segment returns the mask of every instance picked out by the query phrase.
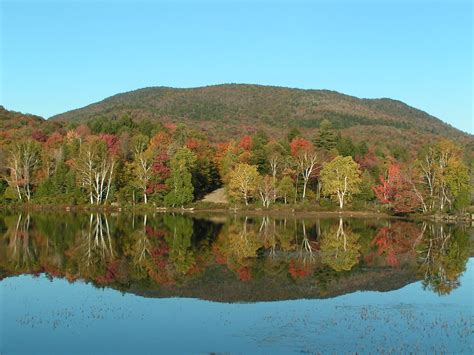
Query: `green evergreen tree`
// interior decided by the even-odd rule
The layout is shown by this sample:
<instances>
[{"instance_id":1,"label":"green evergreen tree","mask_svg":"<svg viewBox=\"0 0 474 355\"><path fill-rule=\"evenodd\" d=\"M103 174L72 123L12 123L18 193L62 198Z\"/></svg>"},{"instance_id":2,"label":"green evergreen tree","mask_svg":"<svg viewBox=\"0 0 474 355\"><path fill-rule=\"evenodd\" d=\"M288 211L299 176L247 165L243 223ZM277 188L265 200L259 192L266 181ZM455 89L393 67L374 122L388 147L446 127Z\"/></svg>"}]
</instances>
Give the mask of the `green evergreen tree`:
<instances>
[{"instance_id":1,"label":"green evergreen tree","mask_svg":"<svg viewBox=\"0 0 474 355\"><path fill-rule=\"evenodd\" d=\"M336 148L337 142L338 142L338 138L337 134L334 130L330 121L325 119L320 123L320 128L318 134L314 140L315 147L324 149L328 151L332 150L332 149Z\"/></svg>"},{"instance_id":2,"label":"green evergreen tree","mask_svg":"<svg viewBox=\"0 0 474 355\"><path fill-rule=\"evenodd\" d=\"M165 204L172 207L179 206L183 207L184 205L193 201L194 195L194 188L192 182L192 175L190 171L194 166L196 162L196 156L188 148L184 147L179 149L171 161L171 176L167 179L166 184L170 187L170 191L165 197Z\"/></svg>"},{"instance_id":3,"label":"green evergreen tree","mask_svg":"<svg viewBox=\"0 0 474 355\"><path fill-rule=\"evenodd\" d=\"M299 129L295 127L293 127L288 134L287 137L288 142L292 142L294 138L301 137L302 135Z\"/></svg>"},{"instance_id":4,"label":"green evergreen tree","mask_svg":"<svg viewBox=\"0 0 474 355\"><path fill-rule=\"evenodd\" d=\"M350 156L354 157L356 152L356 149L352 140L350 137L340 137L337 142L336 147L337 150L341 156Z\"/></svg>"}]
</instances>

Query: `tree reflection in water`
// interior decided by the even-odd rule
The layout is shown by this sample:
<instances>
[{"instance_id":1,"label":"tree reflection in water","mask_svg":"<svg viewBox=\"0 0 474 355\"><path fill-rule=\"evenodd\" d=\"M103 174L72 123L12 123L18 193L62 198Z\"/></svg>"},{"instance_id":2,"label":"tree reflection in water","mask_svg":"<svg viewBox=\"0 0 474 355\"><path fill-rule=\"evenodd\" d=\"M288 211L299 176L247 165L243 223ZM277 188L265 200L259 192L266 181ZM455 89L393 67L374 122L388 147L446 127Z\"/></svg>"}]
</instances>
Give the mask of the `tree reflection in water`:
<instances>
[{"instance_id":1,"label":"tree reflection in water","mask_svg":"<svg viewBox=\"0 0 474 355\"><path fill-rule=\"evenodd\" d=\"M426 289L441 294L447 294L459 285L459 277L464 272L469 255L470 243L467 227L391 220L372 221L359 219L306 219L238 216L221 218L218 222L176 214L137 215L92 213L88 214L21 214L0 215L0 271L3 275L34 274L45 273L51 277L64 277L71 281L81 279L99 286L105 286L123 290L167 290L176 296L185 291L192 295L198 287L210 292L218 287L221 293L236 293L245 291L243 281L255 293L282 290L280 297L293 297L300 292L307 297L316 297L336 292L348 292L357 289L387 289L400 287L419 278Z\"/></svg>"},{"instance_id":2,"label":"tree reflection in water","mask_svg":"<svg viewBox=\"0 0 474 355\"><path fill-rule=\"evenodd\" d=\"M132 253L133 261L135 266L140 268L144 268L147 259L149 259L151 255L151 243L146 232L147 224L147 215L145 214L143 218L143 228L139 228L131 234L131 238L133 241L133 249Z\"/></svg>"},{"instance_id":3,"label":"tree reflection in water","mask_svg":"<svg viewBox=\"0 0 474 355\"><path fill-rule=\"evenodd\" d=\"M16 219L16 223L10 225L6 233L6 238L8 238L9 242L8 246L9 256L13 264L17 269L27 268L31 266L35 263L37 251L34 244L32 242L30 236L30 215L28 214L24 217L21 212Z\"/></svg>"},{"instance_id":4,"label":"tree reflection in water","mask_svg":"<svg viewBox=\"0 0 474 355\"><path fill-rule=\"evenodd\" d=\"M424 288L429 289L441 295L448 294L460 285L459 277L466 270L466 261L469 256L469 239L467 234L452 226L438 225L428 225L429 232L421 239L417 248L419 267L419 273L423 279L423 284Z\"/></svg>"},{"instance_id":5,"label":"tree reflection in water","mask_svg":"<svg viewBox=\"0 0 474 355\"><path fill-rule=\"evenodd\" d=\"M321 245L322 263L326 264L336 271L349 271L358 263L360 254L359 235L355 233L348 227L344 228L344 223L342 218L339 218L339 223L329 228L323 235Z\"/></svg>"},{"instance_id":6,"label":"tree reflection in water","mask_svg":"<svg viewBox=\"0 0 474 355\"><path fill-rule=\"evenodd\" d=\"M82 232L83 240L83 259L88 267L93 264L98 264L113 260L114 256L114 252L112 240L110 233L110 229L107 216L105 214L97 213L93 214L91 213L90 215L88 228Z\"/></svg>"},{"instance_id":7,"label":"tree reflection in water","mask_svg":"<svg viewBox=\"0 0 474 355\"><path fill-rule=\"evenodd\" d=\"M191 240L193 232L193 219L180 215L172 215L164 215L164 223L170 233L165 238L168 244L170 252L169 251L170 264L178 275L183 275L189 272L189 270L193 267L195 262L194 253L191 246Z\"/></svg>"}]
</instances>

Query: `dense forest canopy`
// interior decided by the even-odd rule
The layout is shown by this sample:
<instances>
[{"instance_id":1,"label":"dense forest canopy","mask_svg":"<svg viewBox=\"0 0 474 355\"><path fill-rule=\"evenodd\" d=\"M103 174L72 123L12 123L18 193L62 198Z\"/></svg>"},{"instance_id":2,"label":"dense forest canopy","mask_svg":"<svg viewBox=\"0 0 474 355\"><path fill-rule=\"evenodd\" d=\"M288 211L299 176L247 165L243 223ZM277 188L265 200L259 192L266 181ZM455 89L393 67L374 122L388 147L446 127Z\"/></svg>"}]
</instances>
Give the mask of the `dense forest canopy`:
<instances>
[{"instance_id":1,"label":"dense forest canopy","mask_svg":"<svg viewBox=\"0 0 474 355\"><path fill-rule=\"evenodd\" d=\"M375 208L398 214L418 212L428 213L465 211L472 202L473 137L455 129L424 113L397 101L387 99L375 100L359 99L328 91L302 90L246 85L223 85L194 89L151 88L114 96L99 103L48 120L0 109L0 158L0 200L3 205L20 203L82 205L136 205L180 207L187 206L220 187L224 187L229 201L233 206L256 206L297 205L312 208Z\"/></svg>"},{"instance_id":2,"label":"dense forest canopy","mask_svg":"<svg viewBox=\"0 0 474 355\"><path fill-rule=\"evenodd\" d=\"M115 120L127 117L138 121L146 119L156 122L184 123L195 128L211 133L210 138L215 141L230 138L244 131L251 134L263 129L273 137L282 138L288 130L294 127L307 130L309 134L314 134L324 119L330 120L334 128L346 130L354 127L359 131L354 133L361 138L368 137L376 141L383 142L383 138L388 135L405 141L404 134L412 136L406 141L423 141L423 135L430 135L434 134L457 139L466 135L438 119L424 112L392 99L362 99L327 90L306 90L267 86L239 84L225 84L198 88L182 89L163 87L152 87L115 95L97 103L52 117L53 120L64 120L82 123L105 118Z\"/></svg>"}]
</instances>

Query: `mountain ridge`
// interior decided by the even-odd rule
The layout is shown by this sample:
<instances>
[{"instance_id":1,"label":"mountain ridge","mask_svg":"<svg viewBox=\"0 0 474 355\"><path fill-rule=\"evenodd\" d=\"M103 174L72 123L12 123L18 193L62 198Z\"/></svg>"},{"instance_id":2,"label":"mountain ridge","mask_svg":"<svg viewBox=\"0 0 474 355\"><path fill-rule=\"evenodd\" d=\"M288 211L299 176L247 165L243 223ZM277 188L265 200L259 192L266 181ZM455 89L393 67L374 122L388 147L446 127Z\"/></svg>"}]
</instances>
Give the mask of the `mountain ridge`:
<instances>
[{"instance_id":1,"label":"mountain ridge","mask_svg":"<svg viewBox=\"0 0 474 355\"><path fill-rule=\"evenodd\" d=\"M231 126L243 126L256 123L260 126L268 126L276 123L282 128L301 128L316 129L324 118L330 119L335 127L343 129L355 126L387 126L405 129L411 128L446 136L471 136L470 134L454 127L436 117L396 99L388 98L360 98L331 90L305 89L249 84L221 84L192 88L175 88L164 86L147 87L113 95L102 100L83 107L52 116L49 120L60 120L80 122L86 122L98 117L109 118L128 116L134 119L149 119L164 122L175 122L194 123L203 128L207 127L206 123L219 121Z\"/></svg>"}]
</instances>

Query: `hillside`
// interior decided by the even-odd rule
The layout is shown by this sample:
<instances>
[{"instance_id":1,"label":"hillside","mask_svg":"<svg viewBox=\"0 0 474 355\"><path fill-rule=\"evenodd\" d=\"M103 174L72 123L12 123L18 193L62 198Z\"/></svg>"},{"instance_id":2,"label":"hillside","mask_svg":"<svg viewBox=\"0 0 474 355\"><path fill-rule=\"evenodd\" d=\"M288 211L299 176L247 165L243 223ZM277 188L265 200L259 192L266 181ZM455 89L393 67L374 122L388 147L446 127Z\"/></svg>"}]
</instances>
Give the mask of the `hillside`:
<instances>
[{"instance_id":1,"label":"hillside","mask_svg":"<svg viewBox=\"0 0 474 355\"><path fill-rule=\"evenodd\" d=\"M21 112L10 111L6 109L0 105L0 132L9 129L16 129L21 128L25 126L32 126L36 127L40 125L44 122L44 118L34 115L19 113Z\"/></svg>"},{"instance_id":2,"label":"hillside","mask_svg":"<svg viewBox=\"0 0 474 355\"><path fill-rule=\"evenodd\" d=\"M99 118L116 119L126 116L136 120L147 119L163 122L182 122L212 133L213 139L231 137L244 131L252 133L259 129L263 129L273 134L281 136L291 128L296 127L311 132L317 129L322 119L327 118L332 122L333 126L357 138L362 132L373 140L374 134L385 140L387 131L395 138L403 140L404 132L410 131L411 140L420 141L434 135L444 136L449 138L471 141L473 137L424 112L392 99L362 99L327 90L306 90L267 86L236 84L228 84L188 89L180 89L164 87L151 87L116 95L94 104L51 117L52 120L60 120L84 122Z\"/></svg>"}]
</instances>

